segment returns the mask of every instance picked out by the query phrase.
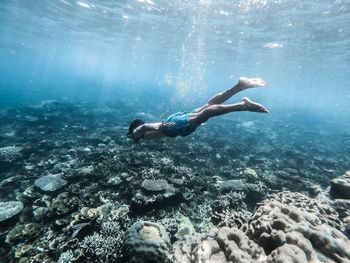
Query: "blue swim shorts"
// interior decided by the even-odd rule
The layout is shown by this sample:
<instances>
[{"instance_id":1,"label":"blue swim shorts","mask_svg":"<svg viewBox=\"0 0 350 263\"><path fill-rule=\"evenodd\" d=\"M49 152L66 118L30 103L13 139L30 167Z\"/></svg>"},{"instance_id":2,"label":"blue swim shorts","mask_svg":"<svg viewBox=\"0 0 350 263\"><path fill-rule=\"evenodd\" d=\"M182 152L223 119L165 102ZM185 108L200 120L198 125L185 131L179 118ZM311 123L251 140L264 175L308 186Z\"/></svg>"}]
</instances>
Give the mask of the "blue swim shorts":
<instances>
[{"instance_id":1,"label":"blue swim shorts","mask_svg":"<svg viewBox=\"0 0 350 263\"><path fill-rule=\"evenodd\" d=\"M174 122L175 124L174 126L167 128L164 132L164 134L170 137L183 136L183 137L188 135L195 131L195 129L198 127L189 125L189 118L190 112L178 112L176 113L171 115L164 121L167 122Z\"/></svg>"}]
</instances>

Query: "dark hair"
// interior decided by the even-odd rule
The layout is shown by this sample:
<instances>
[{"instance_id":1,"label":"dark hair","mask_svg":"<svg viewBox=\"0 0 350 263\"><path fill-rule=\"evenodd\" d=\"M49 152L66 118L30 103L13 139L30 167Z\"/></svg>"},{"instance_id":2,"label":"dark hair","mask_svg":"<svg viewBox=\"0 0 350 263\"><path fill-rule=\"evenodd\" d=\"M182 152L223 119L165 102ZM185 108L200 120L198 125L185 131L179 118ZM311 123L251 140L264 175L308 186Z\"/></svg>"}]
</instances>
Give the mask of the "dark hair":
<instances>
[{"instance_id":1,"label":"dark hair","mask_svg":"<svg viewBox=\"0 0 350 263\"><path fill-rule=\"evenodd\" d=\"M128 137L130 137L134 130L138 127L144 124L145 122L139 119L136 119L132 121L129 126L128 135L127 133Z\"/></svg>"}]
</instances>

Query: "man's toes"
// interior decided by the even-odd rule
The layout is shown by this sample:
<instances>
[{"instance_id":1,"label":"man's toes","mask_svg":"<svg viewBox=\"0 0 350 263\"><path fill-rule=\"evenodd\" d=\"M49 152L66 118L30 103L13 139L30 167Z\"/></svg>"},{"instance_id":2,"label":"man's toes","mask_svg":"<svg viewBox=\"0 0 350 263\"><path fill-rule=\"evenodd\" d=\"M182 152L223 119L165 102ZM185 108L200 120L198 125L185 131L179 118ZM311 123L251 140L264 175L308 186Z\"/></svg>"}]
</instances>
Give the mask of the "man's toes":
<instances>
[{"instance_id":1,"label":"man's toes","mask_svg":"<svg viewBox=\"0 0 350 263\"><path fill-rule=\"evenodd\" d=\"M257 104L257 110L261 112L267 112L267 110L263 105L259 104Z\"/></svg>"},{"instance_id":2,"label":"man's toes","mask_svg":"<svg viewBox=\"0 0 350 263\"><path fill-rule=\"evenodd\" d=\"M268 113L267 107L266 109L263 105L262 108L262 112Z\"/></svg>"},{"instance_id":3,"label":"man's toes","mask_svg":"<svg viewBox=\"0 0 350 263\"><path fill-rule=\"evenodd\" d=\"M259 87L265 86L265 81L262 79L256 79L255 81L255 85Z\"/></svg>"}]
</instances>

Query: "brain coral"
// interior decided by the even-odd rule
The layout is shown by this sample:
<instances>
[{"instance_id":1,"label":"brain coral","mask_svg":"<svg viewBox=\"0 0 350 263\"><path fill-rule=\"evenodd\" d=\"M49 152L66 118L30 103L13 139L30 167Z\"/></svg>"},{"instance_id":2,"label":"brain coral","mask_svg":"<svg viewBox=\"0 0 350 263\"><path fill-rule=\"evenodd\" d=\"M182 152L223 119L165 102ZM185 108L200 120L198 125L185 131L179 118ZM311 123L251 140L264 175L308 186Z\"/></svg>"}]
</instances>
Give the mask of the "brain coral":
<instances>
[{"instance_id":1,"label":"brain coral","mask_svg":"<svg viewBox=\"0 0 350 263\"><path fill-rule=\"evenodd\" d=\"M173 262L178 263L246 263L263 262L266 258L265 254L262 248L260 247L246 236L243 232L236 228L223 227L219 229L212 229L209 235L198 234L176 242L173 247Z\"/></svg>"},{"instance_id":2,"label":"brain coral","mask_svg":"<svg viewBox=\"0 0 350 263\"><path fill-rule=\"evenodd\" d=\"M271 200L259 207L248 222L243 228L247 236L264 248L265 252L268 256L268 262L350 262L350 241L338 230L328 225L321 222L316 214L304 211L294 206L282 203L276 200Z\"/></svg>"},{"instance_id":3,"label":"brain coral","mask_svg":"<svg viewBox=\"0 0 350 263\"><path fill-rule=\"evenodd\" d=\"M126 262L135 263L161 263L168 262L168 252L170 245L170 241L168 236L165 231L164 227L159 224L154 223L146 221L139 221L130 227L126 232L124 237L123 252L124 257Z\"/></svg>"}]
</instances>

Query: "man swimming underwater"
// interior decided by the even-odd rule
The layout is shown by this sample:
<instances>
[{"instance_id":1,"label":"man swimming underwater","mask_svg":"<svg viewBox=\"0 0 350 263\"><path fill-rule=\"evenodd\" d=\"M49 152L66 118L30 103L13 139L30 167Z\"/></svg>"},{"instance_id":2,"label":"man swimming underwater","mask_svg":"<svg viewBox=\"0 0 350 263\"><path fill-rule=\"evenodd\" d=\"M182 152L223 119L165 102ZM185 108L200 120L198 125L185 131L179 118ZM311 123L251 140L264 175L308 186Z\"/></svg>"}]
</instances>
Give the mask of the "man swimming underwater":
<instances>
[{"instance_id":1,"label":"man swimming underwater","mask_svg":"<svg viewBox=\"0 0 350 263\"><path fill-rule=\"evenodd\" d=\"M251 101L249 98L245 97L239 102L234 104L221 104L223 103L237 93L246 89L256 87L263 87L265 84L264 80L257 78L249 78L241 77L236 85L231 88L212 97L206 104L191 112L179 112L169 116L167 119L162 122L150 123L146 123L140 119L136 119L132 121L129 127L128 136L135 141L139 141L141 139L156 139L167 136L169 137L186 136L194 132L198 126L206 122L210 118L232 112L239 111L248 111L264 113L268 113L268 110L261 104Z\"/></svg>"}]
</instances>

